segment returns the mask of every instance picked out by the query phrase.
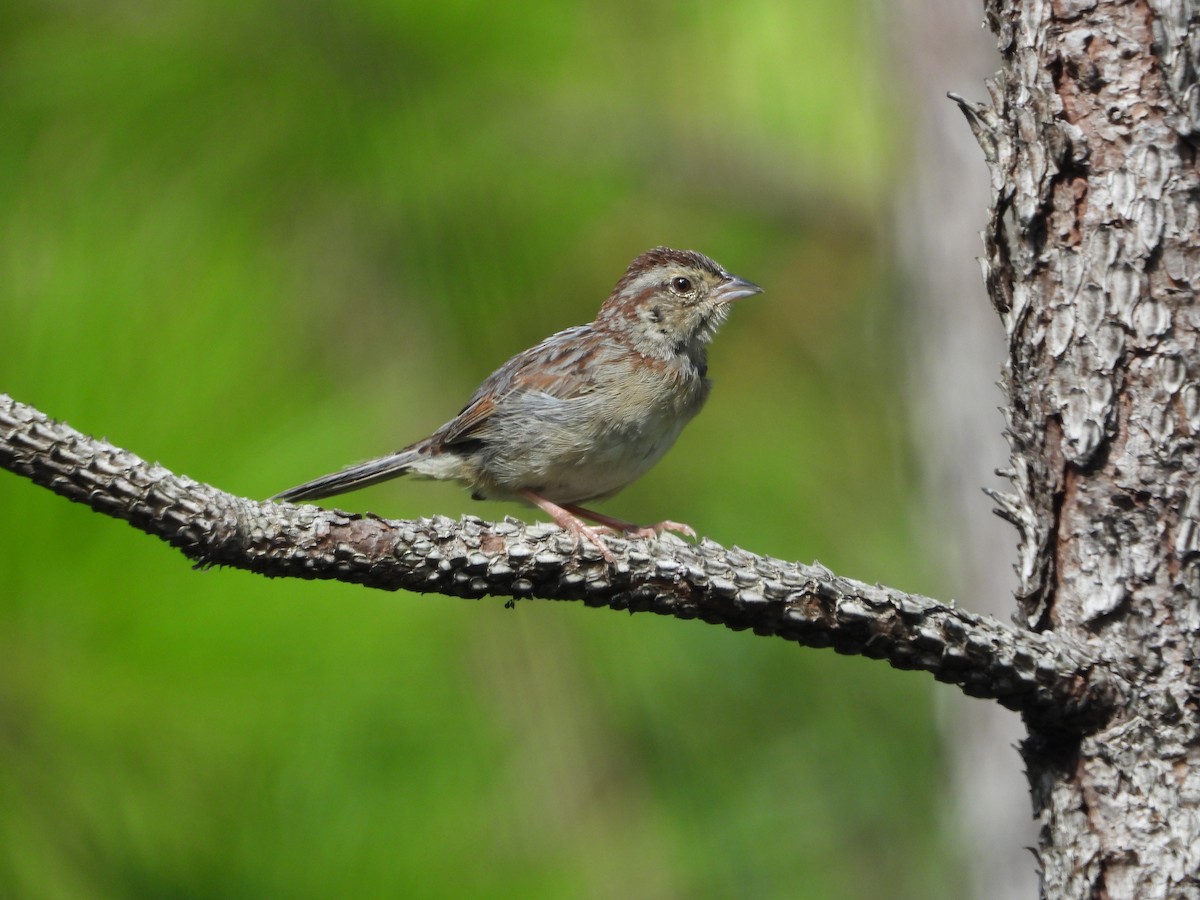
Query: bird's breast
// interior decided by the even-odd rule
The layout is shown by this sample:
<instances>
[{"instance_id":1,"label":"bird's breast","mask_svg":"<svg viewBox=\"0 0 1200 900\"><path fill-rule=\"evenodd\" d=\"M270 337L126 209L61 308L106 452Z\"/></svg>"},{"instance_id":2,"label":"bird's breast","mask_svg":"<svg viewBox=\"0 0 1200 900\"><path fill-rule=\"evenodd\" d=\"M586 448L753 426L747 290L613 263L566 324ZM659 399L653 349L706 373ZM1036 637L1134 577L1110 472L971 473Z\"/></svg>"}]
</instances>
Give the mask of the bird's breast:
<instances>
[{"instance_id":1,"label":"bird's breast","mask_svg":"<svg viewBox=\"0 0 1200 900\"><path fill-rule=\"evenodd\" d=\"M700 411L709 391L709 383L696 368L655 360L601 373L589 390L568 399L535 393L507 398L503 409L496 410L478 463L487 483L480 492L487 496L510 496L520 489L532 489L559 503L580 503L612 495L647 472L671 447L688 421Z\"/></svg>"}]
</instances>

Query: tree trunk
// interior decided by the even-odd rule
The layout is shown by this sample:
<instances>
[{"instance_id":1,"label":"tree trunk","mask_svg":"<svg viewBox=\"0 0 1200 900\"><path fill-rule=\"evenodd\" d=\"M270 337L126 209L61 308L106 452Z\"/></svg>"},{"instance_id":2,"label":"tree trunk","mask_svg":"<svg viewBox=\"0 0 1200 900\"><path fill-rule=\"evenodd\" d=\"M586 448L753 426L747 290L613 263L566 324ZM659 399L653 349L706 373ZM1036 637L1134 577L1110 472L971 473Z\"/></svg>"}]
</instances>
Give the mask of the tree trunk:
<instances>
[{"instance_id":1,"label":"tree trunk","mask_svg":"<svg viewBox=\"0 0 1200 900\"><path fill-rule=\"evenodd\" d=\"M990 86L991 107L963 105L992 171L985 279L1008 335L1010 354L1006 375L1013 493L995 498L1020 533L1018 606L1025 624L1087 646L1131 684L1128 698L1099 729L1079 736L1032 721L1023 749L1039 824L1043 893L1050 897L1200 897L1200 770L1197 763L1197 630L1200 626L1198 434L1200 427L1200 323L1194 296L1200 273L1200 214L1195 141L1200 128L1200 89L1196 82L1200 27L1193 2L990 1L985 9L1005 64Z\"/></svg>"}]
</instances>

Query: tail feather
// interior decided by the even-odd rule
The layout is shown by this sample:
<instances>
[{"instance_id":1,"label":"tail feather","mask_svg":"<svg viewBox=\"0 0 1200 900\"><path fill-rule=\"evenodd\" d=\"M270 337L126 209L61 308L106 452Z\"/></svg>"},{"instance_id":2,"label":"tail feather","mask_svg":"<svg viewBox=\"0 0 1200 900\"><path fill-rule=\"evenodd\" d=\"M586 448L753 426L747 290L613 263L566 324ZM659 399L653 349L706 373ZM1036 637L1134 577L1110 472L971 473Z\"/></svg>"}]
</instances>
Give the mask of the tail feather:
<instances>
[{"instance_id":1,"label":"tail feather","mask_svg":"<svg viewBox=\"0 0 1200 900\"><path fill-rule=\"evenodd\" d=\"M274 495L272 500L289 502L318 499L349 492L406 474L417 455L411 448L387 456L367 461L304 483Z\"/></svg>"}]
</instances>

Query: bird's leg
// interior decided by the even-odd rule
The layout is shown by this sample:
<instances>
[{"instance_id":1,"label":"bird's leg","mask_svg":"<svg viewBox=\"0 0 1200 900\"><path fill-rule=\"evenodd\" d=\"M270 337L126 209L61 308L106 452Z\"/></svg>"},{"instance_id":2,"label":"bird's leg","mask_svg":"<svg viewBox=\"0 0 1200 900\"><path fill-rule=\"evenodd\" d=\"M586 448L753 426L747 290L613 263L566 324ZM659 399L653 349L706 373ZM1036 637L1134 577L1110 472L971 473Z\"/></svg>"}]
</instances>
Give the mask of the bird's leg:
<instances>
[{"instance_id":1,"label":"bird's leg","mask_svg":"<svg viewBox=\"0 0 1200 900\"><path fill-rule=\"evenodd\" d=\"M632 537L650 537L659 535L664 531L670 531L686 535L694 539L698 536L693 528L685 524L667 520L658 523L652 526L641 526L574 505L566 505L564 509L575 516L589 519Z\"/></svg>"},{"instance_id":2,"label":"bird's leg","mask_svg":"<svg viewBox=\"0 0 1200 900\"><path fill-rule=\"evenodd\" d=\"M598 548L604 559L611 563L615 562L614 556L601 537L602 528L590 527L571 511L572 507L564 508L530 490L522 489L519 493L550 516L559 527L573 535L577 546L580 538L586 539Z\"/></svg>"}]
</instances>

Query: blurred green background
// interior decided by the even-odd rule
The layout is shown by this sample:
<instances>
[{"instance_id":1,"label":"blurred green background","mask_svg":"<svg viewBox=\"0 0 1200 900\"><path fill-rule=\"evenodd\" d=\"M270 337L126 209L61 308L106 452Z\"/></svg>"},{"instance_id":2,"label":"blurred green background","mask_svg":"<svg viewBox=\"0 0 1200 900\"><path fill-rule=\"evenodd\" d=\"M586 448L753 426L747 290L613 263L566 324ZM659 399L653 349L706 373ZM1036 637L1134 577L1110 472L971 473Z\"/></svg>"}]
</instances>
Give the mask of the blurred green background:
<instances>
[{"instance_id":1,"label":"blurred green background","mask_svg":"<svg viewBox=\"0 0 1200 900\"><path fill-rule=\"evenodd\" d=\"M700 249L767 290L738 307L710 352L715 389L706 409L656 471L603 508L626 519L687 521L715 540L914 590L937 591L912 531L913 467L899 390L903 348L885 225L904 136L885 89L886 67L864 2L547 3L417 2L34 2L0 4L0 390L177 471L254 498L412 441L442 423L499 362L555 330L588 320L633 255L657 243ZM938 898L958 895L952 839L939 827L943 781L927 677L692 623L585 610L576 604L474 602L192 569L175 550L0 472L0 895L5 898L650 897ZM338 499L338 505L394 516L536 514L512 505L474 503L456 486L401 481Z\"/></svg>"}]
</instances>

